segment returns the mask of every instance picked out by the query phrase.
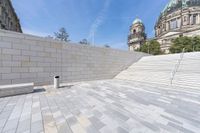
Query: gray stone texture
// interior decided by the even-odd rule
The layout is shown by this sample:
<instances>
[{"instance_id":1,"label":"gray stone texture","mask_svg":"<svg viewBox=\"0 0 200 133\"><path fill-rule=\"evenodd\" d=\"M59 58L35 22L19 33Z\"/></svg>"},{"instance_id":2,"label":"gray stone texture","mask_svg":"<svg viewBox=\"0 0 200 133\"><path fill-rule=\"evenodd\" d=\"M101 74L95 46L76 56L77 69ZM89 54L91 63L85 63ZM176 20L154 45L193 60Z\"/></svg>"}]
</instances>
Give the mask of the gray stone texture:
<instances>
[{"instance_id":1,"label":"gray stone texture","mask_svg":"<svg viewBox=\"0 0 200 133\"><path fill-rule=\"evenodd\" d=\"M34 91L34 85L33 83L29 83L27 84L18 84L6 85L0 86L0 97L1 97L16 95L30 93Z\"/></svg>"},{"instance_id":2,"label":"gray stone texture","mask_svg":"<svg viewBox=\"0 0 200 133\"><path fill-rule=\"evenodd\" d=\"M182 88L178 87L175 89L168 86L162 86L125 80L113 79L111 80L105 80L77 83L70 88L66 87L55 90L51 88L46 88L48 91L10 97L0 98L0 104L2 108L0 111L0 133L12 132L19 133L27 132L32 133L44 132L47 133L199 133L200 129L200 90L189 88Z\"/></svg>"},{"instance_id":3,"label":"gray stone texture","mask_svg":"<svg viewBox=\"0 0 200 133\"><path fill-rule=\"evenodd\" d=\"M14 84L23 83L28 83L33 82L37 85L41 85L53 83L53 76L58 75L61 77L61 82L67 82L84 81L104 79L108 79L112 78L142 57L146 55L142 53L124 51L107 48L101 48L93 46L88 46L70 43L66 43L45 38L42 38L29 35L12 32L8 31L0 30L0 85Z\"/></svg>"}]
</instances>

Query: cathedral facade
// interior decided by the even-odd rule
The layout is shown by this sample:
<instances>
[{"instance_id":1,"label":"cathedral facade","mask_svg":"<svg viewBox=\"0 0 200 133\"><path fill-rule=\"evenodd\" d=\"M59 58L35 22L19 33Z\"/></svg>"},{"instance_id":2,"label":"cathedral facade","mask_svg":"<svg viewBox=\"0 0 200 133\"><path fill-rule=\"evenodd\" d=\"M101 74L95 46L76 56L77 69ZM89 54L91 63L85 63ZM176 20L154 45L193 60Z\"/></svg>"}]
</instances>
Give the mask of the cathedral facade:
<instances>
[{"instance_id":1,"label":"cathedral facade","mask_svg":"<svg viewBox=\"0 0 200 133\"><path fill-rule=\"evenodd\" d=\"M12 5L11 0L0 0L0 29L11 30L11 31L22 32L21 26L18 18Z\"/></svg>"},{"instance_id":2,"label":"cathedral facade","mask_svg":"<svg viewBox=\"0 0 200 133\"><path fill-rule=\"evenodd\" d=\"M169 3L162 12L155 26L155 39L161 44L161 48L165 53L169 53L169 49L172 44L172 40L178 37L182 36L186 36L193 37L199 35L200 35L200 0L171 0Z\"/></svg>"}]
</instances>

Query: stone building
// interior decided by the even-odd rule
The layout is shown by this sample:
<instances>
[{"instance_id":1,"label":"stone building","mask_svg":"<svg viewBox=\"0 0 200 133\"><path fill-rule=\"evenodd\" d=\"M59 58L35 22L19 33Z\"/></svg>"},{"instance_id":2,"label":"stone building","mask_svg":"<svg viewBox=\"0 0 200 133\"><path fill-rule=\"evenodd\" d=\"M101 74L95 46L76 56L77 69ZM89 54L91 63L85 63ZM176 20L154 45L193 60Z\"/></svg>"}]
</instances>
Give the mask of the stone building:
<instances>
[{"instance_id":1,"label":"stone building","mask_svg":"<svg viewBox=\"0 0 200 133\"><path fill-rule=\"evenodd\" d=\"M22 32L22 31L19 20L10 0L0 0L0 29L11 30L11 31Z\"/></svg>"},{"instance_id":2,"label":"stone building","mask_svg":"<svg viewBox=\"0 0 200 133\"><path fill-rule=\"evenodd\" d=\"M169 49L172 44L171 40L181 36L191 36L189 37L200 35L200 0L170 0L170 1L166 6L159 17L159 18L155 26L155 38L161 45L161 49L166 52L164 53L169 53Z\"/></svg>"},{"instance_id":3,"label":"stone building","mask_svg":"<svg viewBox=\"0 0 200 133\"><path fill-rule=\"evenodd\" d=\"M143 43L144 45L145 39L146 41L145 27L141 20L137 18L138 19L135 19L130 27L130 32L128 38L128 42L129 50L132 51L136 50L140 48Z\"/></svg>"}]
</instances>

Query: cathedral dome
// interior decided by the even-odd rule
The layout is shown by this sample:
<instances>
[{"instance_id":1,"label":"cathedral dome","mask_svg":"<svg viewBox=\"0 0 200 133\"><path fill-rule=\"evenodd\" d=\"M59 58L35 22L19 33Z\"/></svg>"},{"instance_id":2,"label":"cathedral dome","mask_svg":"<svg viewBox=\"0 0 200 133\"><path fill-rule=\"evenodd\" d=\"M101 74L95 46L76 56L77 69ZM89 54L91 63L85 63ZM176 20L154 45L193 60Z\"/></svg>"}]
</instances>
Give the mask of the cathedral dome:
<instances>
[{"instance_id":1,"label":"cathedral dome","mask_svg":"<svg viewBox=\"0 0 200 133\"><path fill-rule=\"evenodd\" d=\"M137 23L142 24L142 20L141 20L138 18L136 18L133 22L133 26L135 24L139 24Z\"/></svg>"},{"instance_id":2,"label":"cathedral dome","mask_svg":"<svg viewBox=\"0 0 200 133\"><path fill-rule=\"evenodd\" d=\"M170 46L173 44L172 41L174 39L178 37L179 36L195 36L199 35L200 15L200 0L169 0L169 2L159 16L154 28L155 28L155 36L156 38L161 44L162 49L168 53L169 51Z\"/></svg>"},{"instance_id":3,"label":"cathedral dome","mask_svg":"<svg viewBox=\"0 0 200 133\"><path fill-rule=\"evenodd\" d=\"M195 6L200 6L200 0L170 0L168 4L167 4L162 12L162 14L167 14L175 11L176 10L183 8L185 8Z\"/></svg>"}]
</instances>

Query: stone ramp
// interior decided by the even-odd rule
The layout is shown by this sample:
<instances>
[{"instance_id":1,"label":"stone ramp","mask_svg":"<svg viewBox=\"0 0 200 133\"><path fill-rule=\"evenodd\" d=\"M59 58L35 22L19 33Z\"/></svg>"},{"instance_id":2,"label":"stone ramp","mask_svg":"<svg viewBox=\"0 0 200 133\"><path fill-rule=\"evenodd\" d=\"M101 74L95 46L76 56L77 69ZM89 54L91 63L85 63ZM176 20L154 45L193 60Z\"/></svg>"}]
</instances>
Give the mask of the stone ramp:
<instances>
[{"instance_id":1,"label":"stone ramp","mask_svg":"<svg viewBox=\"0 0 200 133\"><path fill-rule=\"evenodd\" d=\"M119 79L133 80L136 81L150 83L154 83L167 85L171 85L171 79L172 71L174 70L175 66L180 58L181 54L173 54L171 55L152 56L144 57L142 59L135 63L130 66L127 70L123 71L118 75L114 78ZM178 69L174 77L172 84L174 86L190 87L195 88L200 88L200 52L195 52L191 53L185 53Z\"/></svg>"},{"instance_id":2,"label":"stone ramp","mask_svg":"<svg viewBox=\"0 0 200 133\"><path fill-rule=\"evenodd\" d=\"M176 86L190 87L198 89L200 89L200 52L194 52L196 53L185 54L182 61L181 62L180 66L174 78L173 84L178 85Z\"/></svg>"}]
</instances>

